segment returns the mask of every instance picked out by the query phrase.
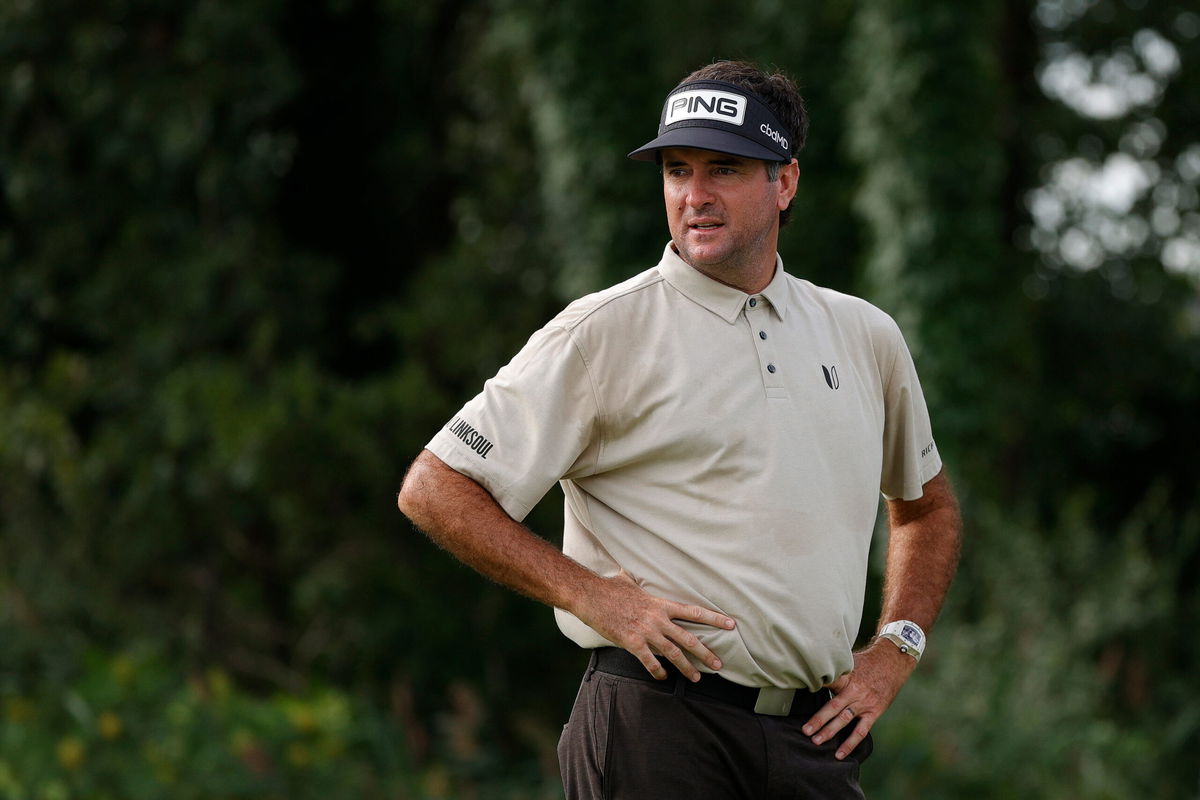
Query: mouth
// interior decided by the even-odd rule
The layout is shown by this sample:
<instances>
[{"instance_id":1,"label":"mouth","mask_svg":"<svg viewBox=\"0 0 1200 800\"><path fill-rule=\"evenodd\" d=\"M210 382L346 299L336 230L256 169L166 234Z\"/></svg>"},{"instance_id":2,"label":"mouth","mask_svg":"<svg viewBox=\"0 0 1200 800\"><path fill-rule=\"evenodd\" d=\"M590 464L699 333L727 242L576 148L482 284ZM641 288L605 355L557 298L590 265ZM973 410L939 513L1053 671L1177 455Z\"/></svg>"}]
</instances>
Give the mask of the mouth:
<instances>
[{"instance_id":1,"label":"mouth","mask_svg":"<svg viewBox=\"0 0 1200 800\"><path fill-rule=\"evenodd\" d=\"M688 228L692 230L705 231L711 231L723 227L724 223L715 221L704 220L702 221L692 222L688 223Z\"/></svg>"}]
</instances>

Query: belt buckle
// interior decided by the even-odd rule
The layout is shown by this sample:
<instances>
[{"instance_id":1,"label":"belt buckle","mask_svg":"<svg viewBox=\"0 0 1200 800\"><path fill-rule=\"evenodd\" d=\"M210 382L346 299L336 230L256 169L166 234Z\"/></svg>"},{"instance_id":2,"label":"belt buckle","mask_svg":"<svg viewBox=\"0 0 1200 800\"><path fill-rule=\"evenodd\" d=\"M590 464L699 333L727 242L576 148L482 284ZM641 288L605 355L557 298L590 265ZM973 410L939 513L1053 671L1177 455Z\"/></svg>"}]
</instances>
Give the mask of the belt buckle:
<instances>
[{"instance_id":1,"label":"belt buckle","mask_svg":"<svg viewBox=\"0 0 1200 800\"><path fill-rule=\"evenodd\" d=\"M764 687L759 689L758 696L754 709L755 713L777 716L788 716L797 690L774 687Z\"/></svg>"}]
</instances>

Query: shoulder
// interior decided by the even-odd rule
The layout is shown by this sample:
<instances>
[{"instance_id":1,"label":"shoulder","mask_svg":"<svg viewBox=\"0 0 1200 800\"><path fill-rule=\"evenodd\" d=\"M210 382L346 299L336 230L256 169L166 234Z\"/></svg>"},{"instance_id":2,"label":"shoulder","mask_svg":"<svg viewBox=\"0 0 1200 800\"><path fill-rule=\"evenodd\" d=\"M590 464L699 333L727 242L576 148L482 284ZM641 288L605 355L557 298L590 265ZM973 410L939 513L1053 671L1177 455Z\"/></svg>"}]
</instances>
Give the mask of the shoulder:
<instances>
[{"instance_id":1,"label":"shoulder","mask_svg":"<svg viewBox=\"0 0 1200 800\"><path fill-rule=\"evenodd\" d=\"M569 304L546 325L561 329L573 334L599 326L623 325L633 321L631 317L640 316L649 305L655 302L664 279L657 266L607 288L581 297Z\"/></svg>"},{"instance_id":2,"label":"shoulder","mask_svg":"<svg viewBox=\"0 0 1200 800\"><path fill-rule=\"evenodd\" d=\"M654 304L650 296L663 280L656 267L615 285L574 300L530 336L526 343L505 368L509 373L519 374L531 369L544 371L548 364L561 364L580 359L585 363L591 363L601 342L618 339L623 334L635 331L640 323L638 316L647 317L646 309Z\"/></svg>"},{"instance_id":3,"label":"shoulder","mask_svg":"<svg viewBox=\"0 0 1200 800\"><path fill-rule=\"evenodd\" d=\"M803 279L793 278L790 285L793 290L796 304L805 313L824 320L824 324L836 331L853 350L872 360L881 375L890 374L898 364L909 361L907 344L899 325L890 314L863 298L815 285Z\"/></svg>"},{"instance_id":4,"label":"shoulder","mask_svg":"<svg viewBox=\"0 0 1200 800\"><path fill-rule=\"evenodd\" d=\"M841 327L861 330L873 338L893 339L901 337L899 326L890 314L863 298L816 285L806 280L789 275L789 288L800 307L826 314Z\"/></svg>"}]
</instances>

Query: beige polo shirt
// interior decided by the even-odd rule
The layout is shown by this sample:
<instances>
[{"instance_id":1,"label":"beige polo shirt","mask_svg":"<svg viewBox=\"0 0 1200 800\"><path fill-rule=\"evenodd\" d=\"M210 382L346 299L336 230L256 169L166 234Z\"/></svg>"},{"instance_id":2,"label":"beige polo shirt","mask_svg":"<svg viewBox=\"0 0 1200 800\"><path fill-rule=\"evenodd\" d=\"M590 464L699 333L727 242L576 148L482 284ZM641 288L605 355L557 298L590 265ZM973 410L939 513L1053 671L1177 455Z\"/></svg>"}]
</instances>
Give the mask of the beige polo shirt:
<instances>
[{"instance_id":1,"label":"beige polo shirt","mask_svg":"<svg viewBox=\"0 0 1200 800\"><path fill-rule=\"evenodd\" d=\"M710 279L683 262L668 244L659 265L623 283L575 301L545 326L432 440L427 448L452 467L481 483L511 516L520 521L557 480L565 493L564 552L606 577L623 568L651 594L712 608L736 619L735 631L684 623L725 662L720 675L748 686L819 687L852 668L851 649L862 615L869 546L881 493L890 498L916 499L941 467L918 378L899 329L888 315L860 299L815 286L784 272L781 259L769 287L752 296ZM584 648L609 644L577 618L556 609L561 631Z\"/></svg>"}]
</instances>

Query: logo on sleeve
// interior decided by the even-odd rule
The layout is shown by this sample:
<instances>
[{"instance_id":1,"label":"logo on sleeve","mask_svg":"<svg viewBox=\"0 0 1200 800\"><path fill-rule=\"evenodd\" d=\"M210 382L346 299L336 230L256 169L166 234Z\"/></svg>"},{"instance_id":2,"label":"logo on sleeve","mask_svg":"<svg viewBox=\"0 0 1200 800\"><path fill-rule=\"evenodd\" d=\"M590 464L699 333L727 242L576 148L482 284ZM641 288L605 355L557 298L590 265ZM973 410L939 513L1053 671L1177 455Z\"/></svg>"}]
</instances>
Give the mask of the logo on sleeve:
<instances>
[{"instance_id":1,"label":"logo on sleeve","mask_svg":"<svg viewBox=\"0 0 1200 800\"><path fill-rule=\"evenodd\" d=\"M486 459L488 452L493 448L493 443L462 419L455 416L447 426L448 430L463 441L469 448L479 454L481 458Z\"/></svg>"},{"instance_id":2,"label":"logo on sleeve","mask_svg":"<svg viewBox=\"0 0 1200 800\"><path fill-rule=\"evenodd\" d=\"M830 388L835 390L839 388L840 384L836 366L827 367L822 365L825 381Z\"/></svg>"},{"instance_id":3,"label":"logo on sleeve","mask_svg":"<svg viewBox=\"0 0 1200 800\"><path fill-rule=\"evenodd\" d=\"M935 449L935 443L931 441L928 445L923 448L921 452L921 458L924 458L931 454Z\"/></svg>"},{"instance_id":4,"label":"logo on sleeve","mask_svg":"<svg viewBox=\"0 0 1200 800\"><path fill-rule=\"evenodd\" d=\"M683 91L671 96L666 109L664 127L689 119L706 119L715 120L738 126L743 124L747 103L745 97L729 92L704 89Z\"/></svg>"}]
</instances>

